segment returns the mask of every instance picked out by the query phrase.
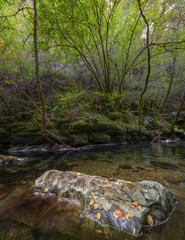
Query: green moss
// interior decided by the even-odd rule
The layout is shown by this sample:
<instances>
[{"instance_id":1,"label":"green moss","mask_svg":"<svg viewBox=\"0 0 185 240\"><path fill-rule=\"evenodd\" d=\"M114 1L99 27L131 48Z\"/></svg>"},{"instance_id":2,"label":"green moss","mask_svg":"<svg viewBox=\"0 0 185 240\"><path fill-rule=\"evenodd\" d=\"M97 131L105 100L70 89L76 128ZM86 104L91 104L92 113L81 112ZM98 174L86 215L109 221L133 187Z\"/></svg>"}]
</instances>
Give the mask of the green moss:
<instances>
[{"instance_id":1,"label":"green moss","mask_svg":"<svg viewBox=\"0 0 185 240\"><path fill-rule=\"evenodd\" d=\"M87 123L87 122L83 120L79 120L77 121L76 121L72 123L71 122L70 128L74 131L87 131L92 129L92 125L91 123Z\"/></svg>"}]
</instances>

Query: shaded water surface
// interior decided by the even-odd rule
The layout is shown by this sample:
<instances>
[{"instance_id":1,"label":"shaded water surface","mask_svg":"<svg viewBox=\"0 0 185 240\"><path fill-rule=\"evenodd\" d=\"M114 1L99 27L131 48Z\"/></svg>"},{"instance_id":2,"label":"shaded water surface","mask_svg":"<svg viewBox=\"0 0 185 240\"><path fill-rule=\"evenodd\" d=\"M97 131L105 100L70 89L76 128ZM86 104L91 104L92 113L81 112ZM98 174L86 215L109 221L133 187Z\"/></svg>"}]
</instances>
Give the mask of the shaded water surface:
<instances>
[{"instance_id":1,"label":"shaded water surface","mask_svg":"<svg viewBox=\"0 0 185 240\"><path fill-rule=\"evenodd\" d=\"M26 156L30 159L20 166L0 166L0 240L8 239L31 240L48 240L103 239L119 239L130 240L134 239L143 240L185 240L185 143L178 143L176 144L157 144L135 145L128 145L112 147L80 152L74 152L63 155ZM103 228L97 223L89 223L87 219L81 218L77 215L74 207L70 211L66 211L67 205L63 204L58 204L56 200L38 199L32 195L31 191L26 191L31 188L33 181L45 171L50 169L67 170L81 172L92 175L98 175L109 178L117 178L132 181L152 180L160 182L175 195L179 203L168 222L153 229L148 229L148 233L140 237L134 237L127 234L107 227ZM89 224L92 224L90 229Z\"/></svg>"}]
</instances>

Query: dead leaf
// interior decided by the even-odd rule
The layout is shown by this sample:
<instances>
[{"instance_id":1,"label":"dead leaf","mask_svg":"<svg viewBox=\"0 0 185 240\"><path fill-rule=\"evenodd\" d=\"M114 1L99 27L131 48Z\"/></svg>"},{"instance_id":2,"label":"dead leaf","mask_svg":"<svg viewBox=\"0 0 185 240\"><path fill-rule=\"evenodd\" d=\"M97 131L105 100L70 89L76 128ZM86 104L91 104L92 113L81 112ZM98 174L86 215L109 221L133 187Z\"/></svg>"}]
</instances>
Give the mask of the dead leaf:
<instances>
[{"instance_id":1,"label":"dead leaf","mask_svg":"<svg viewBox=\"0 0 185 240\"><path fill-rule=\"evenodd\" d=\"M132 202L134 203L130 204L130 207L133 208L137 207L138 205L138 203L136 202Z\"/></svg>"},{"instance_id":2,"label":"dead leaf","mask_svg":"<svg viewBox=\"0 0 185 240\"><path fill-rule=\"evenodd\" d=\"M128 220L130 216L129 213L126 212L125 217L126 220Z\"/></svg>"},{"instance_id":3,"label":"dead leaf","mask_svg":"<svg viewBox=\"0 0 185 240\"><path fill-rule=\"evenodd\" d=\"M82 174L80 172L76 172L77 176L78 175Z\"/></svg>"},{"instance_id":4,"label":"dead leaf","mask_svg":"<svg viewBox=\"0 0 185 240\"><path fill-rule=\"evenodd\" d=\"M91 206L93 206L95 203L94 199L92 198L91 197L89 204Z\"/></svg>"},{"instance_id":5,"label":"dead leaf","mask_svg":"<svg viewBox=\"0 0 185 240\"><path fill-rule=\"evenodd\" d=\"M138 210L141 210L141 206L139 204L137 207Z\"/></svg>"},{"instance_id":6,"label":"dead leaf","mask_svg":"<svg viewBox=\"0 0 185 240\"><path fill-rule=\"evenodd\" d=\"M46 193L49 191L47 188L44 188L43 192Z\"/></svg>"},{"instance_id":7,"label":"dead leaf","mask_svg":"<svg viewBox=\"0 0 185 240\"><path fill-rule=\"evenodd\" d=\"M101 213L99 212L97 212L96 216L99 221L101 218Z\"/></svg>"},{"instance_id":8,"label":"dead leaf","mask_svg":"<svg viewBox=\"0 0 185 240\"><path fill-rule=\"evenodd\" d=\"M147 220L149 225L153 226L154 222L152 216L151 215L147 215Z\"/></svg>"},{"instance_id":9,"label":"dead leaf","mask_svg":"<svg viewBox=\"0 0 185 240\"><path fill-rule=\"evenodd\" d=\"M115 218L119 218L123 217L123 211L120 209L118 209L113 212L115 213L113 213Z\"/></svg>"},{"instance_id":10,"label":"dead leaf","mask_svg":"<svg viewBox=\"0 0 185 240\"><path fill-rule=\"evenodd\" d=\"M127 183L131 184L132 182L131 181L127 181Z\"/></svg>"},{"instance_id":11,"label":"dead leaf","mask_svg":"<svg viewBox=\"0 0 185 240\"><path fill-rule=\"evenodd\" d=\"M145 193L149 192L147 190L143 190L144 194Z\"/></svg>"}]
</instances>

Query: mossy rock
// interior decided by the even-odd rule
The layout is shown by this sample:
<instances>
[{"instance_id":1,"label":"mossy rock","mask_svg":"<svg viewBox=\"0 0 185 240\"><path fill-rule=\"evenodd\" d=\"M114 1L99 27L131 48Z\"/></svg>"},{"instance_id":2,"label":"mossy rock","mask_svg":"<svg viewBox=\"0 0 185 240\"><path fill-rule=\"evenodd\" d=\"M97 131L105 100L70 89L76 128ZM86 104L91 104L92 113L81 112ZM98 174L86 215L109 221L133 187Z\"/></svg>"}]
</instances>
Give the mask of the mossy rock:
<instances>
[{"instance_id":1,"label":"mossy rock","mask_svg":"<svg viewBox=\"0 0 185 240\"><path fill-rule=\"evenodd\" d=\"M83 120L80 120L76 121L72 123L71 122L70 128L75 132L85 132L91 130L92 130L92 125L89 123Z\"/></svg>"},{"instance_id":2,"label":"mossy rock","mask_svg":"<svg viewBox=\"0 0 185 240\"><path fill-rule=\"evenodd\" d=\"M88 135L84 133L82 134L73 134L69 136L71 145L74 146L80 146L88 144Z\"/></svg>"},{"instance_id":3,"label":"mossy rock","mask_svg":"<svg viewBox=\"0 0 185 240\"><path fill-rule=\"evenodd\" d=\"M97 131L109 133L114 132L121 132L125 130L119 125L118 124L118 123L111 121L100 121L98 122L97 123L95 127L96 132Z\"/></svg>"},{"instance_id":4,"label":"mossy rock","mask_svg":"<svg viewBox=\"0 0 185 240\"><path fill-rule=\"evenodd\" d=\"M89 142L94 144L105 143L110 143L112 142L111 139L110 135L106 134L107 133L97 132L92 132L94 133L90 133L89 136Z\"/></svg>"}]
</instances>

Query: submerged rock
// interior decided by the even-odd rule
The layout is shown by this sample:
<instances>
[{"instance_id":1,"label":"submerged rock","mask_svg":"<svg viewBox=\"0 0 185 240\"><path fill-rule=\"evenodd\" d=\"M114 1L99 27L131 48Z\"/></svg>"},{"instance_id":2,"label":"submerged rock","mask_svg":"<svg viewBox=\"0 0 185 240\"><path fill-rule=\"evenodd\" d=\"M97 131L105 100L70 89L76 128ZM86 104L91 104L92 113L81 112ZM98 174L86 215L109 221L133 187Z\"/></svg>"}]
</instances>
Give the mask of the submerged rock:
<instances>
[{"instance_id":1,"label":"submerged rock","mask_svg":"<svg viewBox=\"0 0 185 240\"><path fill-rule=\"evenodd\" d=\"M23 163L29 159L25 158L22 158L13 156L5 155L0 155L0 166L3 165L9 165L7 166L12 165L18 165Z\"/></svg>"},{"instance_id":2,"label":"submerged rock","mask_svg":"<svg viewBox=\"0 0 185 240\"><path fill-rule=\"evenodd\" d=\"M35 181L34 190L34 194L38 196L53 196L53 194L61 201L66 201L66 199L72 203L79 206L81 210L79 215L82 217L87 217L103 226L109 226L116 229L121 230L134 235L142 235L144 227L149 225L154 226L162 223L168 219L177 202L173 195L159 183L151 181L145 181L133 183L122 180L108 179L97 176L91 176L80 173L72 172L64 172L55 170L51 170L46 172Z\"/></svg>"}]
</instances>

